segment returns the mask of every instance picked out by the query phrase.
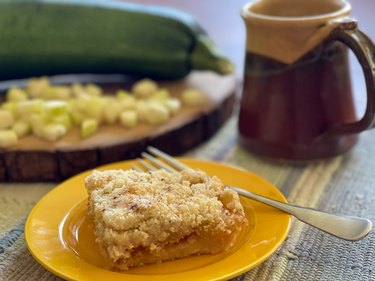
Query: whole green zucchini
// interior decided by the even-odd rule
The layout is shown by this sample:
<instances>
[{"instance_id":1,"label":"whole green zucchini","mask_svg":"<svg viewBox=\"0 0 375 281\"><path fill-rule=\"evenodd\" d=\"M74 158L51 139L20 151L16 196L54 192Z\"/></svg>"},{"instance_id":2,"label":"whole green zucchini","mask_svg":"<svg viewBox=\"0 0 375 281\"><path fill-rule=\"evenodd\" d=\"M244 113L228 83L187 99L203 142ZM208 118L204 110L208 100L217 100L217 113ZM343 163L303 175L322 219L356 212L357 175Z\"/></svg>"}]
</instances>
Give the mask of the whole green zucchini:
<instances>
[{"instance_id":1,"label":"whole green zucchini","mask_svg":"<svg viewBox=\"0 0 375 281\"><path fill-rule=\"evenodd\" d=\"M143 5L112 1L58 0L0 0L0 80L23 78L33 76L75 73L120 73L143 76L160 79L176 79L184 77L193 69L212 70L222 74L232 72L232 65L229 60L223 57L206 34L193 17L180 11L164 7Z\"/></svg>"}]
</instances>

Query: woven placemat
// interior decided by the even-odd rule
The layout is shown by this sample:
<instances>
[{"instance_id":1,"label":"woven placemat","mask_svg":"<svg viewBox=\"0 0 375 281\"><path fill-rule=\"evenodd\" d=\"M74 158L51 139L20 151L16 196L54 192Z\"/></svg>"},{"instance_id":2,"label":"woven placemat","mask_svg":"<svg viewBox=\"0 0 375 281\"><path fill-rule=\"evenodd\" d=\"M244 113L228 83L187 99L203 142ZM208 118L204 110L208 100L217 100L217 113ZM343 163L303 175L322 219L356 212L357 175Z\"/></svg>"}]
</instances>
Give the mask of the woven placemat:
<instances>
[{"instance_id":1,"label":"woven placemat","mask_svg":"<svg viewBox=\"0 0 375 281\"><path fill-rule=\"evenodd\" d=\"M375 138L375 132L364 133L359 144L352 153L323 162L304 166L295 166L284 163L274 163L260 159L248 153L237 144L236 118L232 118L226 124L211 140L192 150L183 156L224 162L255 172L280 188L289 201L301 205L321 208L328 211L365 216L374 220L375 208L375 188L371 181L372 171L375 166L375 158L371 159L368 155L375 155L375 147L371 148L371 138ZM233 280L375 280L374 234L358 242L347 242L328 235L297 221L293 221L287 240L267 261L247 273L237 277ZM38 264L29 253L24 243L23 232L24 223L31 208L41 197L55 186L54 184L1 184L0 192L0 280L61 280Z\"/></svg>"},{"instance_id":2,"label":"woven placemat","mask_svg":"<svg viewBox=\"0 0 375 281\"><path fill-rule=\"evenodd\" d=\"M355 242L347 241L331 236L301 222L294 220L287 239L274 255L264 263L247 273L235 279L237 280L256 281L268 280L277 281L287 281L294 280L299 281L312 280L326 281L338 280L349 281L358 280L375 280L375 235L372 231L366 238ZM291 188L284 185L289 191L287 197L289 202L300 205L312 207L338 214L355 215L369 218L374 224L375 220L375 182L373 178L375 165L375 148L373 144L375 132L367 132L362 135L359 143L352 152L340 157L322 163L306 166L293 182Z\"/></svg>"}]
</instances>

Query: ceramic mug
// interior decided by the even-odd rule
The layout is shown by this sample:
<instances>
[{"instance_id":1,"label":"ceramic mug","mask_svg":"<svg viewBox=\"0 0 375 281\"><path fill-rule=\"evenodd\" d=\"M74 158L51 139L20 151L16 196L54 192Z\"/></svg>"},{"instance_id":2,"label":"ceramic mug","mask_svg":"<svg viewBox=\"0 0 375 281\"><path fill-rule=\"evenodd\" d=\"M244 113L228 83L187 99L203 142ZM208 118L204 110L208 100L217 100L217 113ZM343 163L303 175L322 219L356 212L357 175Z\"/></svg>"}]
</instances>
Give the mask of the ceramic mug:
<instances>
[{"instance_id":1,"label":"ceramic mug","mask_svg":"<svg viewBox=\"0 0 375 281\"><path fill-rule=\"evenodd\" d=\"M343 0L261 0L244 5L242 12L247 34L244 80L239 117L240 142L252 152L268 157L296 161L303 161L326 158L338 155L347 151L356 143L358 133L373 127L375 118L375 47L371 40L358 29L356 21L348 17L351 10L350 4ZM352 50L363 68L367 90L367 105L363 118L357 120L354 108L347 51L348 47Z\"/></svg>"}]
</instances>

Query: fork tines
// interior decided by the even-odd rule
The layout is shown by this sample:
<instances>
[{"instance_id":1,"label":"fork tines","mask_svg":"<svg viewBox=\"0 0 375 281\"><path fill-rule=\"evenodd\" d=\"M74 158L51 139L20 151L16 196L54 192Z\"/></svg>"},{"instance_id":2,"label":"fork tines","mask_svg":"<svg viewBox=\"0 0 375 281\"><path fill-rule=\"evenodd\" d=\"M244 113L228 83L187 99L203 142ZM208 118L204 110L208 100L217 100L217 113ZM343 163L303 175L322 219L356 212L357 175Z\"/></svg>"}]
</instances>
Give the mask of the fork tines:
<instances>
[{"instance_id":1,"label":"fork tines","mask_svg":"<svg viewBox=\"0 0 375 281\"><path fill-rule=\"evenodd\" d=\"M144 152L140 155L144 158L137 158L138 163L145 169L149 171L159 169L164 169L170 172L174 172L179 171L186 169L191 169L189 167L166 153L154 147L149 146L146 150L150 153ZM139 171L143 170L133 164L132 168Z\"/></svg>"}]
</instances>

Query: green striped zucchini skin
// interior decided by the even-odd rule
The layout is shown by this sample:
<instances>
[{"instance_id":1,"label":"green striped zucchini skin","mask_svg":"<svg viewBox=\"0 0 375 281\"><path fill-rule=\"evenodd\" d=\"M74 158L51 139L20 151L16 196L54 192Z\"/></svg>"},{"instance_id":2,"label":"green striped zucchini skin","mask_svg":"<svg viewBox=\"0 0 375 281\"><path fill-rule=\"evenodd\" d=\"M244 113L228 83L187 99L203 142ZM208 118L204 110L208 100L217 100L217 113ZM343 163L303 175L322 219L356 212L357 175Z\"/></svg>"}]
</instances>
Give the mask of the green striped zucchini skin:
<instances>
[{"instance_id":1,"label":"green striped zucchini skin","mask_svg":"<svg viewBox=\"0 0 375 281\"><path fill-rule=\"evenodd\" d=\"M230 63L211 50L210 44L201 44L209 39L204 31L196 21L188 14L169 8L111 1L57 0L20 0L6 1L2 0L0 4L0 80L23 78L33 76L73 73L119 73L142 76L160 79L176 79L184 77L194 68L209 69L224 73L217 62L225 62L227 69Z\"/></svg>"}]
</instances>

